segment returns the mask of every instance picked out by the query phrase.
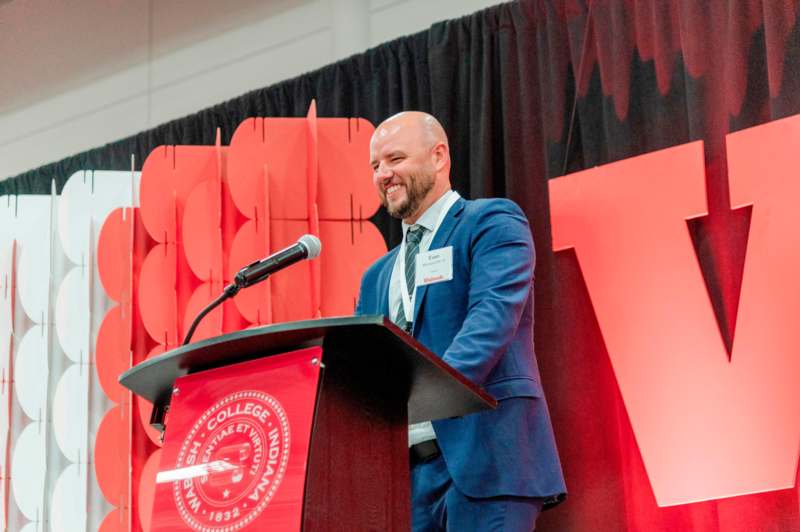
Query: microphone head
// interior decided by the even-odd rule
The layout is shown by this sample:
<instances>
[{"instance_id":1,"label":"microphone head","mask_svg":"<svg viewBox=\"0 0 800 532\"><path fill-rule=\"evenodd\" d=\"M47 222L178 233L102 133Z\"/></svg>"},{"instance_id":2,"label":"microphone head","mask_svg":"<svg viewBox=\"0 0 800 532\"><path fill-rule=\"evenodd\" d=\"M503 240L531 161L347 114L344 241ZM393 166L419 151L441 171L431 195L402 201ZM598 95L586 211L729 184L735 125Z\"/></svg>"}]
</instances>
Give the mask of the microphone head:
<instances>
[{"instance_id":1,"label":"microphone head","mask_svg":"<svg viewBox=\"0 0 800 532\"><path fill-rule=\"evenodd\" d=\"M320 254L322 245L318 237L310 234L305 234L298 239L298 243L302 245L307 251L307 258L310 259L316 258Z\"/></svg>"}]
</instances>

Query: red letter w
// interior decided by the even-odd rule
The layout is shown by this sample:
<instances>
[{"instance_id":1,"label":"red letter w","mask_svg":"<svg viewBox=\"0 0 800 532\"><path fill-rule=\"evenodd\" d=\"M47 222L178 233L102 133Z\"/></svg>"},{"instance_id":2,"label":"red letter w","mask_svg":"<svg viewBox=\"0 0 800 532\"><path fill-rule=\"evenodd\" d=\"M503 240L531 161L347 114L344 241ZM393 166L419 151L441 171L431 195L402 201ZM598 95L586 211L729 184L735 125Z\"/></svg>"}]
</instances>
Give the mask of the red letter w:
<instances>
[{"instance_id":1,"label":"red letter w","mask_svg":"<svg viewBox=\"0 0 800 532\"><path fill-rule=\"evenodd\" d=\"M732 355L729 361L693 246L686 220L707 214L702 143L687 144L562 177L550 182L553 244L556 251L574 247L658 505L665 506L793 487L800 445L800 148L800 117L791 117L727 136L731 207L753 206Z\"/></svg>"}]
</instances>

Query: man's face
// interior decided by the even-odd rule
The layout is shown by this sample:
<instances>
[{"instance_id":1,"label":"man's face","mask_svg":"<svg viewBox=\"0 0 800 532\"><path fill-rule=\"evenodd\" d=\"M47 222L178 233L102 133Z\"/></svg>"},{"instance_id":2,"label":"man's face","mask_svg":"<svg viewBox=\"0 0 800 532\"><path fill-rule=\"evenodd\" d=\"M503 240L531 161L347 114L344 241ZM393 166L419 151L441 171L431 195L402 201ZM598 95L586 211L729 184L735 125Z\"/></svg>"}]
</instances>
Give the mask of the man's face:
<instances>
[{"instance_id":1,"label":"man's face","mask_svg":"<svg viewBox=\"0 0 800 532\"><path fill-rule=\"evenodd\" d=\"M434 167L431 157L431 148L425 145L423 135L410 126L387 125L378 129L372 139L370 153L373 172L373 182L384 206L391 215L397 218L404 219L416 213L424 199L433 188L436 180Z\"/></svg>"}]
</instances>

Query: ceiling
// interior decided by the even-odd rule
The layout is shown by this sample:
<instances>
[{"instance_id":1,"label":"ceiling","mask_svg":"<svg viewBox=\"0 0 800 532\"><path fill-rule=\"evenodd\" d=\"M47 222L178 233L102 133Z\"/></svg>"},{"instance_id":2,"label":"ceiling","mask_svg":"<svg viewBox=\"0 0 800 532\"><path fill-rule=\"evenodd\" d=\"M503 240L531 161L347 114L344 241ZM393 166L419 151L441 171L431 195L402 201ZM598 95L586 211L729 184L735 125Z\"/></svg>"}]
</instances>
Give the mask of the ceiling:
<instances>
[{"instance_id":1,"label":"ceiling","mask_svg":"<svg viewBox=\"0 0 800 532\"><path fill-rule=\"evenodd\" d=\"M137 65L195 42L201 41L256 20L262 20L312 0L234 0L223 2L216 0L30 0L0 0L0 114L8 113Z\"/></svg>"}]
</instances>

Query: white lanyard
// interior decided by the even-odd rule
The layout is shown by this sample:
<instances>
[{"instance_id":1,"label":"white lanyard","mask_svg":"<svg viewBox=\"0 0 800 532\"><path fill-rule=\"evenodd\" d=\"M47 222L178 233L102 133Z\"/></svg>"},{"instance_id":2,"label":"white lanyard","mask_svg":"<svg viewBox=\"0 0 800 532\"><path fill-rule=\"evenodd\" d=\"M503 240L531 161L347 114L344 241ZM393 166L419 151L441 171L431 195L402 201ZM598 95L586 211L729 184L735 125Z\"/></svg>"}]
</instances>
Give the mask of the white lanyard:
<instances>
[{"instance_id":1,"label":"white lanyard","mask_svg":"<svg viewBox=\"0 0 800 532\"><path fill-rule=\"evenodd\" d=\"M398 258L400 269L401 299L403 311L408 324L413 323L413 315L415 303L416 291L416 282L413 294L409 295L405 273L405 263L406 235L404 235L399 252ZM435 236L444 218L452 206L461 197L456 191L452 191L449 198L445 202L438 217L431 236L424 248L420 245L419 253L427 251Z\"/></svg>"}]
</instances>

